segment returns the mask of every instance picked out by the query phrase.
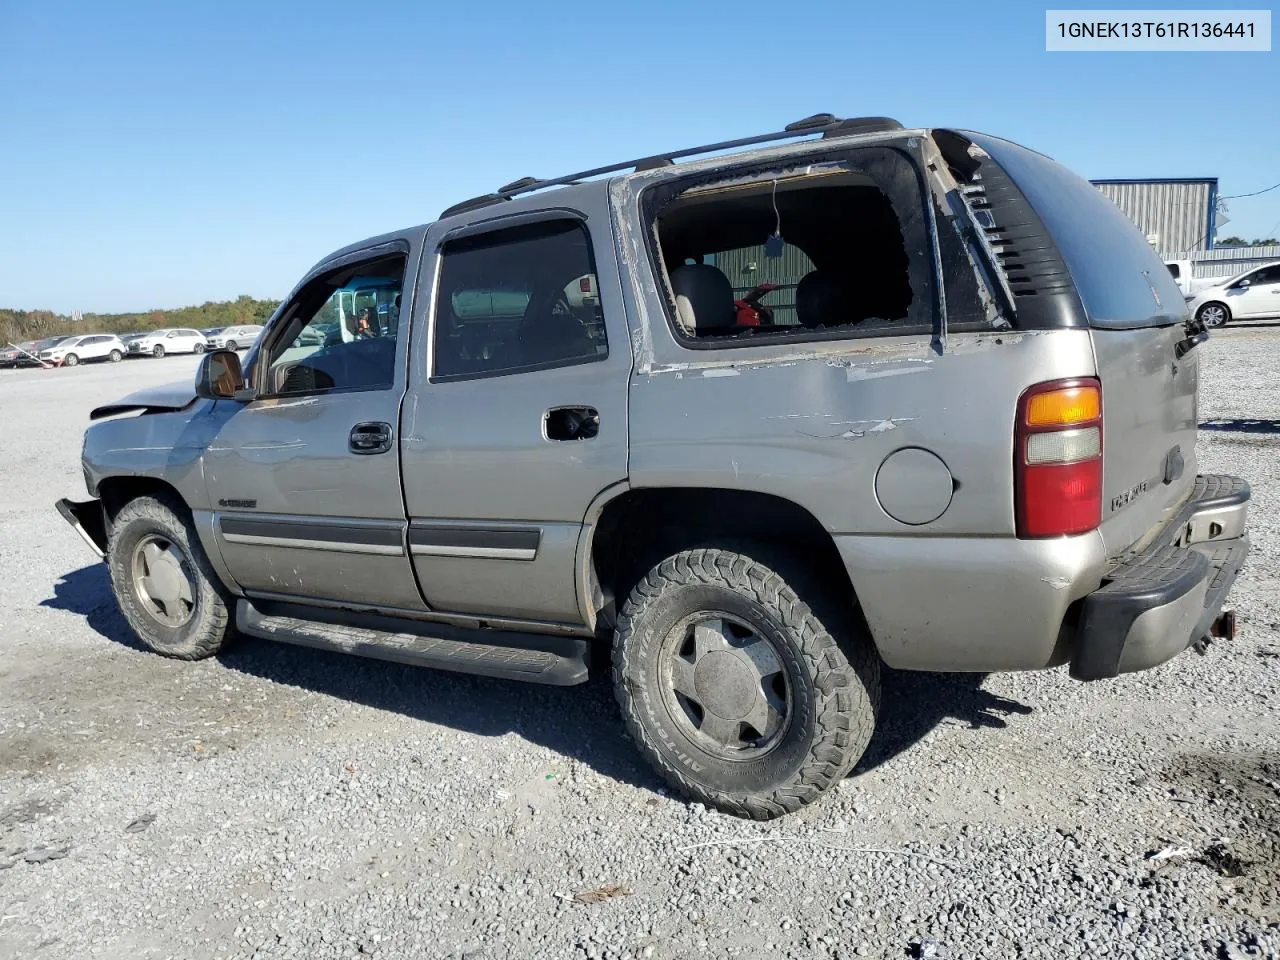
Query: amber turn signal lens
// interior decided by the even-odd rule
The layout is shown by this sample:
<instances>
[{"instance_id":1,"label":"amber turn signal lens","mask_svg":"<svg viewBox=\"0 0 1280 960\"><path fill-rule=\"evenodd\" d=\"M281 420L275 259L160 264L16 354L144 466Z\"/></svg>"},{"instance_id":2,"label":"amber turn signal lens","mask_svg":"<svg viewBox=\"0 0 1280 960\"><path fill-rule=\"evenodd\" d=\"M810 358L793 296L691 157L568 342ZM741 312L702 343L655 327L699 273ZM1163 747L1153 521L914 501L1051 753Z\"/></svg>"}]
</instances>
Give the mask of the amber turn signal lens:
<instances>
[{"instance_id":1,"label":"amber turn signal lens","mask_svg":"<svg viewBox=\"0 0 1280 960\"><path fill-rule=\"evenodd\" d=\"M1100 391L1096 385L1081 385L1056 389L1031 396L1026 405L1026 421L1029 426L1067 426L1097 420L1100 415Z\"/></svg>"}]
</instances>

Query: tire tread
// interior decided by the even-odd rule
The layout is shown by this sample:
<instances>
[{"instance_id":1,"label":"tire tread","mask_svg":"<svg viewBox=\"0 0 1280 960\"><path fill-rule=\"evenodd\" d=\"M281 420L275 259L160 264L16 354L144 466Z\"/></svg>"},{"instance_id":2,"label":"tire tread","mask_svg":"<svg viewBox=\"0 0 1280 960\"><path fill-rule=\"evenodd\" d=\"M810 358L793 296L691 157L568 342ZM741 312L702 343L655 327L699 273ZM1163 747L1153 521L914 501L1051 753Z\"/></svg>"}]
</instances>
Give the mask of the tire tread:
<instances>
[{"instance_id":1,"label":"tire tread","mask_svg":"<svg viewBox=\"0 0 1280 960\"><path fill-rule=\"evenodd\" d=\"M772 819L798 810L844 778L862 755L872 736L879 699L879 657L851 609L842 614L824 589L802 568L780 557L770 566L758 559L762 551L747 547L755 557L734 549L701 547L681 552L658 563L635 585L618 618L611 663L615 689L627 729L644 756L674 788L727 812L758 820ZM632 693L630 660L642 620L663 594L675 587L720 584L741 592L775 613L799 646L819 694L814 736L806 759L788 780L766 793L733 793L707 788L667 759L651 736ZM809 596L824 609L821 619L800 596ZM838 643L832 629L845 641Z\"/></svg>"}]
</instances>

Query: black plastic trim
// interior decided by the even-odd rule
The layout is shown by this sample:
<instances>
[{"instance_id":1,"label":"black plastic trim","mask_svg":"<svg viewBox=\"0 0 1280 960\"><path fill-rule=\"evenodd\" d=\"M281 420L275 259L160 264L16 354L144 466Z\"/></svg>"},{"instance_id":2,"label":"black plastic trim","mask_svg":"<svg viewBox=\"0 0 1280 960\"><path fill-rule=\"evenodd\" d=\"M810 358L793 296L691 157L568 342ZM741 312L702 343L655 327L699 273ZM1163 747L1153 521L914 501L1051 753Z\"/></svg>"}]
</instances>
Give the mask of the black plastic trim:
<instances>
[{"instance_id":1,"label":"black plastic trim","mask_svg":"<svg viewBox=\"0 0 1280 960\"><path fill-rule=\"evenodd\" d=\"M968 200L980 220L989 219L992 223L983 227L989 243L1000 250L997 259L1015 299L1016 327L1023 329L1088 328L1088 320L1070 272L1048 229L1017 186L993 158L985 157L979 163L978 176L983 191Z\"/></svg>"},{"instance_id":2,"label":"black plastic trim","mask_svg":"<svg viewBox=\"0 0 1280 960\"><path fill-rule=\"evenodd\" d=\"M304 521L287 521L223 516L219 518L219 527L223 534L260 537L272 539L351 543L378 546L402 546L402 531L400 527L385 527L335 523L315 523Z\"/></svg>"},{"instance_id":3,"label":"black plastic trim","mask_svg":"<svg viewBox=\"0 0 1280 960\"><path fill-rule=\"evenodd\" d=\"M412 525L409 531L409 545L490 549L535 550L539 547L541 533L539 529L518 528Z\"/></svg>"},{"instance_id":4,"label":"black plastic trim","mask_svg":"<svg viewBox=\"0 0 1280 960\"><path fill-rule=\"evenodd\" d=\"M64 498L56 501L55 506L59 513L101 556L105 556L108 542L105 516L101 501L96 499L87 501L74 501Z\"/></svg>"},{"instance_id":5,"label":"black plastic trim","mask_svg":"<svg viewBox=\"0 0 1280 960\"><path fill-rule=\"evenodd\" d=\"M1127 638L1136 620L1145 612L1174 602L1193 590L1209 573L1209 562L1205 556L1193 550L1162 546L1131 565L1112 571L1116 579L1084 599L1079 627L1079 646L1071 665L1071 675L1077 679L1088 680L1111 678L1119 675L1119 666Z\"/></svg>"},{"instance_id":6,"label":"black plastic trim","mask_svg":"<svg viewBox=\"0 0 1280 960\"><path fill-rule=\"evenodd\" d=\"M1071 676L1084 681L1117 677L1127 635L1138 617L1148 610L1176 601L1205 579L1209 580L1203 612L1187 641L1188 646L1208 632L1247 556L1249 545L1246 535L1233 540L1206 541L1185 546L1175 544L1188 523L1198 513L1245 504L1252 495L1248 483L1240 478L1223 475L1197 475L1190 498L1145 551L1126 557L1108 573L1103 586L1082 601L1076 652L1071 665Z\"/></svg>"}]
</instances>

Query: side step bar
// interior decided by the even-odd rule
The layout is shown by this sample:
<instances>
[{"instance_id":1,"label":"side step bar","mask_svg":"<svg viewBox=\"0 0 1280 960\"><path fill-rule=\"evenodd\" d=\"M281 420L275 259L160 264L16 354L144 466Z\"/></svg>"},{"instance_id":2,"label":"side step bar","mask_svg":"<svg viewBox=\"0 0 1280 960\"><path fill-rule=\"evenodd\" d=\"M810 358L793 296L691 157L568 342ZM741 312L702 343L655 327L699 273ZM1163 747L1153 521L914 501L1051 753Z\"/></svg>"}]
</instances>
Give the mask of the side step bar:
<instances>
[{"instance_id":1,"label":"side step bar","mask_svg":"<svg viewBox=\"0 0 1280 960\"><path fill-rule=\"evenodd\" d=\"M590 638L487 630L472 630L440 624L290 604L259 602L264 609L242 598L236 603L236 627L243 634L302 646L438 669L552 685L573 685L587 681Z\"/></svg>"}]
</instances>

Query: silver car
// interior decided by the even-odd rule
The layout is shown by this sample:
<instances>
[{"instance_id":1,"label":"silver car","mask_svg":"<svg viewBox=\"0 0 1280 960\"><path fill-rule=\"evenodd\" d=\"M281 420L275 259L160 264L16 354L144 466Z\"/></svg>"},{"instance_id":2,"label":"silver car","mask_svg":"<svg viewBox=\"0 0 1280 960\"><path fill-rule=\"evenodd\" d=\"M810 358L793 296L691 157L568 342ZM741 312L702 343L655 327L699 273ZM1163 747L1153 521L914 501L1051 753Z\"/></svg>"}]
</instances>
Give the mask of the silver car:
<instances>
[{"instance_id":1,"label":"silver car","mask_svg":"<svg viewBox=\"0 0 1280 960\"><path fill-rule=\"evenodd\" d=\"M555 684L582 683L593 661L610 668L627 729L652 765L687 795L744 817L769 818L797 809L842 779L864 753L876 723L881 665L925 671L1011 671L1064 667L1089 682L1153 667L1234 626L1223 604L1246 555L1247 483L1196 470L1198 347L1206 339L1165 267L1122 213L1087 182L1035 151L980 133L815 115L778 132L684 150L548 180L522 179L446 210L438 220L339 249L304 276L245 359L225 350L204 357L195 384L137 394L93 411L82 458L91 500L58 507L107 563L122 612L146 646L173 658L210 657L238 633L446 669Z\"/></svg>"},{"instance_id":2,"label":"silver car","mask_svg":"<svg viewBox=\"0 0 1280 960\"><path fill-rule=\"evenodd\" d=\"M204 331L207 349L225 349L234 351L248 348L254 344L263 331L264 327L260 325L252 324L217 328L210 331Z\"/></svg>"}]
</instances>

